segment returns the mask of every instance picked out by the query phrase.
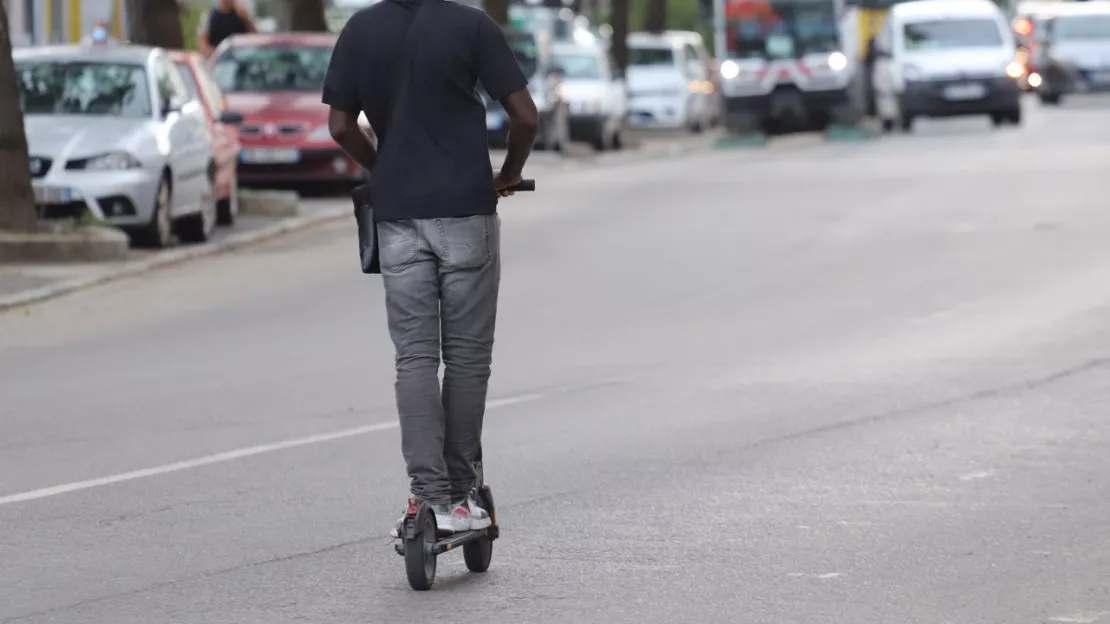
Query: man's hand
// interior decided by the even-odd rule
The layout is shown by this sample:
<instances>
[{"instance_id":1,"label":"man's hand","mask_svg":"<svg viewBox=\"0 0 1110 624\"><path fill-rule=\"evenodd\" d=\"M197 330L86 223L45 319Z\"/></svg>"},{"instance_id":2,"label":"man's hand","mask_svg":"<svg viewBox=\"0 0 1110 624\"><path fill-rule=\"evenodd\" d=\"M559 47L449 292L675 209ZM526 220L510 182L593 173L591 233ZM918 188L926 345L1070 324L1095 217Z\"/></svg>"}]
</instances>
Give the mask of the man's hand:
<instances>
[{"instance_id":1,"label":"man's hand","mask_svg":"<svg viewBox=\"0 0 1110 624\"><path fill-rule=\"evenodd\" d=\"M493 182L494 188L501 197L513 196L516 193L508 188L523 182L520 174L512 176L499 171L494 173Z\"/></svg>"}]
</instances>

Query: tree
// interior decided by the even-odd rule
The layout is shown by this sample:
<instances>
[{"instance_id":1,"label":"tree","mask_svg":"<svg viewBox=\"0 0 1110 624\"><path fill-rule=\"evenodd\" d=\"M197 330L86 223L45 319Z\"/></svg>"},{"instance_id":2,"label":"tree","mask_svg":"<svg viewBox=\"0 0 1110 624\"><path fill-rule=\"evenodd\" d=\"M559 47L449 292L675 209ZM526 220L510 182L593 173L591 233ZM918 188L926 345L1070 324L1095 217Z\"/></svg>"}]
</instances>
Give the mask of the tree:
<instances>
[{"instance_id":1,"label":"tree","mask_svg":"<svg viewBox=\"0 0 1110 624\"><path fill-rule=\"evenodd\" d=\"M0 5L0 230L30 231L35 229L37 220L31 183L28 148L17 80L13 61L7 9Z\"/></svg>"},{"instance_id":2,"label":"tree","mask_svg":"<svg viewBox=\"0 0 1110 624\"><path fill-rule=\"evenodd\" d=\"M484 8L487 13L496 23L505 26L509 24L509 0L485 0L484 4Z\"/></svg>"},{"instance_id":3,"label":"tree","mask_svg":"<svg viewBox=\"0 0 1110 624\"><path fill-rule=\"evenodd\" d=\"M177 0L126 0L129 38L132 43L174 49L181 49L185 48L181 17L181 10Z\"/></svg>"},{"instance_id":4,"label":"tree","mask_svg":"<svg viewBox=\"0 0 1110 624\"><path fill-rule=\"evenodd\" d=\"M629 57L627 42L629 31L629 0L612 0L611 7L610 24L612 28L611 41L611 52L614 60L622 75L628 67Z\"/></svg>"},{"instance_id":5,"label":"tree","mask_svg":"<svg viewBox=\"0 0 1110 624\"><path fill-rule=\"evenodd\" d=\"M666 29L667 21L667 0L647 0L646 12L644 17L643 30L650 32L662 32Z\"/></svg>"},{"instance_id":6,"label":"tree","mask_svg":"<svg viewBox=\"0 0 1110 624\"><path fill-rule=\"evenodd\" d=\"M329 28L325 10L326 0L283 0L278 8L279 22L284 29L297 32L328 32Z\"/></svg>"}]
</instances>

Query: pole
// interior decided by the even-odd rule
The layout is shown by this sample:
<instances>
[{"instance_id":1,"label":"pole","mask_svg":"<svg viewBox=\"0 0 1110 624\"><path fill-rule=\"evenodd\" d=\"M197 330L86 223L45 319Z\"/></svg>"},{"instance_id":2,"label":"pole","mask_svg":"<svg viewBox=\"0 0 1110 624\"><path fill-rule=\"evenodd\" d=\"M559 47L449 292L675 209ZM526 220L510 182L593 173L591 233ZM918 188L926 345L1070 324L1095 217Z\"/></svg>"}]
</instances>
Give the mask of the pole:
<instances>
[{"instance_id":1,"label":"pole","mask_svg":"<svg viewBox=\"0 0 1110 624\"><path fill-rule=\"evenodd\" d=\"M715 57L719 60L724 59L727 53L726 46L726 38L727 34L726 25L725 4L726 0L713 0L714 51Z\"/></svg>"}]
</instances>

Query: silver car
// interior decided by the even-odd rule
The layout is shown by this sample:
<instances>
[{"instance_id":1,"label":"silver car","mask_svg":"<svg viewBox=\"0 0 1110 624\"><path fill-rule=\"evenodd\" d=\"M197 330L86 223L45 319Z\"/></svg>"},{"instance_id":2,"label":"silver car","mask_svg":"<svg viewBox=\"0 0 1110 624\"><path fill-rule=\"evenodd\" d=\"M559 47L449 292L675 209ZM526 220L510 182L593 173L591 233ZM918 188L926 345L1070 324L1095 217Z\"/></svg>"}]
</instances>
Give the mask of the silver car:
<instances>
[{"instance_id":1,"label":"silver car","mask_svg":"<svg viewBox=\"0 0 1110 624\"><path fill-rule=\"evenodd\" d=\"M86 212L126 230L136 243L157 247L169 246L175 233L184 242L205 242L211 235L217 218L213 178L213 151L207 120L200 103L191 98L179 71L161 49L126 45L72 46L21 48L13 53L25 122L35 200L42 219L80 217Z\"/></svg>"},{"instance_id":2,"label":"silver car","mask_svg":"<svg viewBox=\"0 0 1110 624\"><path fill-rule=\"evenodd\" d=\"M1059 103L1065 96L1090 93L1110 93L1110 1L1062 3L1052 8L1052 14L1043 20L1044 34L1041 40L1040 53L1033 59L1041 78L1035 89L1042 102L1050 105Z\"/></svg>"}]
</instances>

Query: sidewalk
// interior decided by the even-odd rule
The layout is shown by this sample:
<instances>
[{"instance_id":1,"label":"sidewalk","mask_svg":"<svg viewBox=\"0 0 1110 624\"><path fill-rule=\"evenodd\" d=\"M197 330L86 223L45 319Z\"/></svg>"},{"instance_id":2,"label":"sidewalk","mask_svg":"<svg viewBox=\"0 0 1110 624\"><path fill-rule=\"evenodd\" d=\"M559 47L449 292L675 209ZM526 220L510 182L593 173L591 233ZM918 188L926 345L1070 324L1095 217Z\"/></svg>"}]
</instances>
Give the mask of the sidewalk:
<instances>
[{"instance_id":1,"label":"sidewalk","mask_svg":"<svg viewBox=\"0 0 1110 624\"><path fill-rule=\"evenodd\" d=\"M230 251L351 215L351 203L345 194L319 198L301 198L299 216L285 219L242 215L233 228L217 228L213 241L202 245L180 245L164 251L132 250L124 262L65 264L25 264L0 266L0 313L79 290L196 258ZM586 167L609 166L677 156L682 154L708 150L712 146L713 134L708 133L701 135L652 135L645 138L631 137L628 148L618 152L596 153L586 145L573 144L565 156L548 152L535 152L529 162L527 177L542 178L544 171L565 171ZM505 152L491 152L491 160L496 168L502 162Z\"/></svg>"}]
</instances>

